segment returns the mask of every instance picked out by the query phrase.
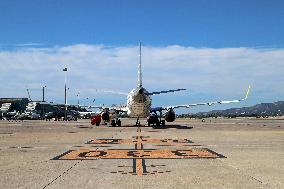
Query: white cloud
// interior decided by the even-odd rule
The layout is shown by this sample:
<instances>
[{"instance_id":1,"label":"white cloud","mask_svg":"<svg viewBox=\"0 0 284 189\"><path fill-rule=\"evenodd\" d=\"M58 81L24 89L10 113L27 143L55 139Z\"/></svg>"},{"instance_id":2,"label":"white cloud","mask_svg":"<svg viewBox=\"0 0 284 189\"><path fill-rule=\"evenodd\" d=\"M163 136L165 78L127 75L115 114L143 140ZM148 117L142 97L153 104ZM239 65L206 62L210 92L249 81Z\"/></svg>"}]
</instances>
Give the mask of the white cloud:
<instances>
[{"instance_id":1,"label":"white cloud","mask_svg":"<svg viewBox=\"0 0 284 189\"><path fill-rule=\"evenodd\" d=\"M181 98L161 97L167 104L203 101L211 98L213 100L223 98L227 99L241 97L246 87L251 83L253 93L252 102L283 100L284 90L283 68L284 62L284 49L246 48L203 48L185 47L176 45L163 47L147 46L143 47L142 54L143 83L149 91L176 88L188 88L191 96L187 97L182 93ZM1 86L0 97L8 97L27 96L24 88L40 88L44 82L47 86L47 95L50 100L63 100L64 74L61 69L67 65L68 69L68 82L70 89L70 99L75 101L77 90L84 97L94 97L109 98L95 93L96 89L106 89L126 92L135 87L137 82L138 46L113 46L78 44L73 46L42 48L23 47L10 50L0 50L0 78ZM32 96L37 99L41 98L40 90L31 90ZM118 100L124 100L125 96L115 98Z\"/></svg>"}]
</instances>

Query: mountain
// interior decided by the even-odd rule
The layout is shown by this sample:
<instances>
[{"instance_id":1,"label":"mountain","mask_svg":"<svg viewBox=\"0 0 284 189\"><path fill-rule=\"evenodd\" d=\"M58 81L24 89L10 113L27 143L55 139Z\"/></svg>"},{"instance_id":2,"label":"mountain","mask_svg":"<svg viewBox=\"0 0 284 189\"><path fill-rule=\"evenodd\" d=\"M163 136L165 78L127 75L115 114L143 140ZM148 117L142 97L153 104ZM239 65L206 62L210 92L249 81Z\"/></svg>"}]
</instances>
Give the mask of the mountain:
<instances>
[{"instance_id":1,"label":"mountain","mask_svg":"<svg viewBox=\"0 0 284 189\"><path fill-rule=\"evenodd\" d=\"M252 116L256 117L261 116L277 116L284 115L284 101L277 101L279 102L269 103L263 103L255 105L250 107L236 108L232 108L224 110L215 110L207 112L201 112L194 114L184 114L180 117L213 117L220 116L233 117L240 116L244 117L248 116Z\"/></svg>"}]
</instances>

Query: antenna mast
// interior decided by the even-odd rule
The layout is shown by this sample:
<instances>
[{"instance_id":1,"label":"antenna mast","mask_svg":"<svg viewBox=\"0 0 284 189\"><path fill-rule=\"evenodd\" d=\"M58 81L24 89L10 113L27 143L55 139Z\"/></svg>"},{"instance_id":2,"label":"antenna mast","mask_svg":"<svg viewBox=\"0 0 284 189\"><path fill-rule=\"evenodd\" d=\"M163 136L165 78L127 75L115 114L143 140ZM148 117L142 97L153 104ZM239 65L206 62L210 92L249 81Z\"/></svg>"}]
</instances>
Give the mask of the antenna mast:
<instances>
[{"instance_id":1,"label":"antenna mast","mask_svg":"<svg viewBox=\"0 0 284 189\"><path fill-rule=\"evenodd\" d=\"M26 89L28 96L29 100L32 101L30 93L28 88Z\"/></svg>"}]
</instances>

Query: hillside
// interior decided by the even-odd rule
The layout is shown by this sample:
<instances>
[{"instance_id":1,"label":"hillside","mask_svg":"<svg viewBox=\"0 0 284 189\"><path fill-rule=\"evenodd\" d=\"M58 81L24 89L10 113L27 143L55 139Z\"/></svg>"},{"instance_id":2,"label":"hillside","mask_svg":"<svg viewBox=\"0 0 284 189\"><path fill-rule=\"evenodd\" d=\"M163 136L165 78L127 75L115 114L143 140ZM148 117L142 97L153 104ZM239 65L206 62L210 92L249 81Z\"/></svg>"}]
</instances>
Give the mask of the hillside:
<instances>
[{"instance_id":1,"label":"hillside","mask_svg":"<svg viewBox=\"0 0 284 189\"><path fill-rule=\"evenodd\" d=\"M284 115L284 101L277 101L279 102L269 103L263 103L255 105L250 107L236 108L232 108L224 110L214 110L207 112L201 112L194 114L185 114L181 116L184 117L207 117L224 116L228 117L243 116L277 116Z\"/></svg>"}]
</instances>

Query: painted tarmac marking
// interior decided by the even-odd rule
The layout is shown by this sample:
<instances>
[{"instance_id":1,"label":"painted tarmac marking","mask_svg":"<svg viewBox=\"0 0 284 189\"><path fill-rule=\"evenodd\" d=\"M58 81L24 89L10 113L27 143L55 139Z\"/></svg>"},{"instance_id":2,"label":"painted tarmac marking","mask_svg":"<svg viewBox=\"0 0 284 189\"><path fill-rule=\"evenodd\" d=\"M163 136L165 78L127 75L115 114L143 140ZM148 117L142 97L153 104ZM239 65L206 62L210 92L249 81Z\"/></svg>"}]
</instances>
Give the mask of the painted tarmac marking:
<instances>
[{"instance_id":1,"label":"painted tarmac marking","mask_svg":"<svg viewBox=\"0 0 284 189\"><path fill-rule=\"evenodd\" d=\"M172 171L157 171L147 172L146 159L181 159L204 158L223 158L226 157L213 151L207 148L195 148L195 147L200 145L193 144L192 140L184 139L159 139L151 138L148 136L141 136L141 129L139 126L137 129L137 135L131 139L114 139L113 137L110 139L96 139L88 141L86 144L93 144L93 146L85 146L85 149L82 148L77 150L70 150L52 159L55 160L86 160L109 159L132 159L133 162L132 167L132 172L122 171L114 171L110 173L128 174L137 175L158 174ZM108 145L116 145L118 144L134 144L134 149L107 149L97 150L99 149L91 150L90 147L111 147ZM173 149L144 149L144 144L154 144L157 146L181 146L185 147L189 146L193 147L193 148ZM149 167L157 167L161 165L152 165ZM126 166L118 166L121 167L128 167Z\"/></svg>"},{"instance_id":2,"label":"painted tarmac marking","mask_svg":"<svg viewBox=\"0 0 284 189\"><path fill-rule=\"evenodd\" d=\"M132 139L95 139L93 140L89 141L85 144L131 144L133 143Z\"/></svg>"},{"instance_id":3,"label":"painted tarmac marking","mask_svg":"<svg viewBox=\"0 0 284 189\"><path fill-rule=\"evenodd\" d=\"M141 176L142 175L147 173L146 168L145 160L143 159L139 159L133 158L133 173ZM141 129L139 126L137 129L137 135L135 143L135 149L138 150L143 150L142 137L141 135L140 137ZM130 155L130 153L127 154Z\"/></svg>"},{"instance_id":4,"label":"painted tarmac marking","mask_svg":"<svg viewBox=\"0 0 284 189\"><path fill-rule=\"evenodd\" d=\"M62 177L66 174L77 165L81 162L80 161L78 162L77 162L73 165L70 167L65 171L61 174L55 178L43 187L43 189L47 188L49 186L54 182L61 177Z\"/></svg>"},{"instance_id":5,"label":"painted tarmac marking","mask_svg":"<svg viewBox=\"0 0 284 189\"><path fill-rule=\"evenodd\" d=\"M195 144L191 144L194 143L190 140L186 139L163 139L147 138L143 136L135 136L135 138L133 139L96 139L88 141L86 144L95 144L99 145L106 144L112 145L110 144L130 144L130 145L139 143L138 142L138 140L142 142L141 143L143 142L143 144L155 144L160 146L161 144L169 146L189 146L187 145L194 146L198 146Z\"/></svg>"},{"instance_id":6,"label":"painted tarmac marking","mask_svg":"<svg viewBox=\"0 0 284 189\"><path fill-rule=\"evenodd\" d=\"M220 158L224 157L224 156L206 148L190 148L186 149L139 149L135 150L127 149L118 149L96 150L83 149L75 150L71 150L57 157L56 159L61 160L82 160L105 159L181 159L204 158Z\"/></svg>"}]
</instances>

